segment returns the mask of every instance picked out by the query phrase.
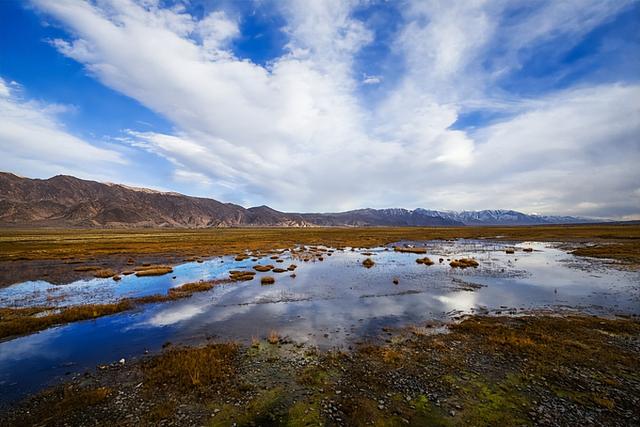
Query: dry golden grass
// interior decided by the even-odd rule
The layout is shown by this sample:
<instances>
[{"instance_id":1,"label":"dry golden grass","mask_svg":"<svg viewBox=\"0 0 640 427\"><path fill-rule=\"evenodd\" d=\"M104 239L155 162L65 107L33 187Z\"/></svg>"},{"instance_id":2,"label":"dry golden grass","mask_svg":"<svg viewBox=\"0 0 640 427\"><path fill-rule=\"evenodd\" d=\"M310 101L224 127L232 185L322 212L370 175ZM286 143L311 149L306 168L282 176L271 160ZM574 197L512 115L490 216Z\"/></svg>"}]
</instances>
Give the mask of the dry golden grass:
<instances>
[{"instance_id":1,"label":"dry golden grass","mask_svg":"<svg viewBox=\"0 0 640 427\"><path fill-rule=\"evenodd\" d=\"M223 389L224 385L233 378L236 372L236 362L239 346L234 343L221 343L195 348L174 348L143 363L144 383L149 390L159 389L168 387L174 390L190 391L196 388L204 389L209 388Z\"/></svg>"},{"instance_id":2,"label":"dry golden grass","mask_svg":"<svg viewBox=\"0 0 640 427\"><path fill-rule=\"evenodd\" d=\"M416 259L416 263L421 264L427 265L427 266L431 265L435 264L434 263L430 258L426 257L422 258L420 258Z\"/></svg>"},{"instance_id":3,"label":"dry golden grass","mask_svg":"<svg viewBox=\"0 0 640 427\"><path fill-rule=\"evenodd\" d=\"M366 258L362 263L363 266L367 268L370 268L374 266L375 264L375 262L370 258Z\"/></svg>"},{"instance_id":4,"label":"dry golden grass","mask_svg":"<svg viewBox=\"0 0 640 427\"><path fill-rule=\"evenodd\" d=\"M271 344L275 345L276 344L279 342L280 338L279 334L275 330L271 330L268 335L267 337L267 341Z\"/></svg>"},{"instance_id":5,"label":"dry golden grass","mask_svg":"<svg viewBox=\"0 0 640 427\"><path fill-rule=\"evenodd\" d=\"M335 247L374 247L402 240L421 240L467 238L495 238L503 240L562 241L583 242L603 241L620 244L617 249L610 248L614 259L632 252L634 261L640 257L640 225L567 225L516 227L404 227L328 228L322 227L298 228L154 229L0 229L0 261L40 259L61 259L102 257L108 255L170 255L192 256L196 254L206 256L235 254L246 251L269 251L276 247L289 247L297 245L325 245ZM601 256L592 249L590 256Z\"/></svg>"},{"instance_id":6,"label":"dry golden grass","mask_svg":"<svg viewBox=\"0 0 640 427\"><path fill-rule=\"evenodd\" d=\"M266 272L272 270L274 267L271 265L256 265L252 268L259 272Z\"/></svg>"}]
</instances>

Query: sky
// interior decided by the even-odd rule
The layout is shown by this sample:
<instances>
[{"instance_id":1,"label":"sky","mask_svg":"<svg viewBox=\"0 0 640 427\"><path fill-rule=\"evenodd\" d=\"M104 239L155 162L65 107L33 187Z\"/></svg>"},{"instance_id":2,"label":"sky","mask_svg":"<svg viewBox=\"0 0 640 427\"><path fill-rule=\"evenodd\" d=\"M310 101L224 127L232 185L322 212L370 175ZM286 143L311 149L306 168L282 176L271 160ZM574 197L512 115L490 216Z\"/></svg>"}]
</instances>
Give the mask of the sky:
<instances>
[{"instance_id":1,"label":"sky","mask_svg":"<svg viewBox=\"0 0 640 427\"><path fill-rule=\"evenodd\" d=\"M267 205L282 211L326 212L368 207L398 207L454 210L513 209L529 213L573 215L640 220L640 1L624 0L441 1L325 0L175 0L1 0L0 5L0 170L34 178L46 178L59 174L206 197L247 206Z\"/></svg>"}]
</instances>

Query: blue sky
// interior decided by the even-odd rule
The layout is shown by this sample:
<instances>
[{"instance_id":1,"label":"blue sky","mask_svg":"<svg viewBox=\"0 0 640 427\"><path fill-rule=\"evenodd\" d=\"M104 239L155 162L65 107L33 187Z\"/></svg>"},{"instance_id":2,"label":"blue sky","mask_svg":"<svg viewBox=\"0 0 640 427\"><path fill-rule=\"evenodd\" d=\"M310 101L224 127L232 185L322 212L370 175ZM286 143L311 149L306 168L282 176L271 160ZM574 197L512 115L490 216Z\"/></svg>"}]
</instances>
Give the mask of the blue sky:
<instances>
[{"instance_id":1,"label":"blue sky","mask_svg":"<svg viewBox=\"0 0 640 427\"><path fill-rule=\"evenodd\" d=\"M59 173L214 198L247 206L263 204L287 211L332 211L363 207L395 207L445 209L509 208L544 214L569 214L630 219L640 218L640 31L640 2L636 1L398 1L202 1L112 0L88 1L7 0L0 2L0 143L0 169L31 177L46 178Z\"/></svg>"}]
</instances>

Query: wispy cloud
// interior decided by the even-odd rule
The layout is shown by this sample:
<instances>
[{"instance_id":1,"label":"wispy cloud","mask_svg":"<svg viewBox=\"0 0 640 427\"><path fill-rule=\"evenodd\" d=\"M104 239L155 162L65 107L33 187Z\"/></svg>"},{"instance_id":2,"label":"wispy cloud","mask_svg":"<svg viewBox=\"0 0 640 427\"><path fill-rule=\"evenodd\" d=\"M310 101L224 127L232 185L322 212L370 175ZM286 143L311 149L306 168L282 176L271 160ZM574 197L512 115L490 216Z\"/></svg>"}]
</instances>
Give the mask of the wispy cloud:
<instances>
[{"instance_id":1,"label":"wispy cloud","mask_svg":"<svg viewBox=\"0 0 640 427\"><path fill-rule=\"evenodd\" d=\"M19 86L16 82L7 82L0 77L0 148L2 152L0 159L0 169L4 171L29 170L38 176L49 176L61 173L76 173L88 178L102 179L110 175L103 172L109 167L115 165L125 165L126 159L117 151L98 147L69 133L58 119L58 115L70 111L69 107L26 100L21 97Z\"/></svg>"}]
</instances>

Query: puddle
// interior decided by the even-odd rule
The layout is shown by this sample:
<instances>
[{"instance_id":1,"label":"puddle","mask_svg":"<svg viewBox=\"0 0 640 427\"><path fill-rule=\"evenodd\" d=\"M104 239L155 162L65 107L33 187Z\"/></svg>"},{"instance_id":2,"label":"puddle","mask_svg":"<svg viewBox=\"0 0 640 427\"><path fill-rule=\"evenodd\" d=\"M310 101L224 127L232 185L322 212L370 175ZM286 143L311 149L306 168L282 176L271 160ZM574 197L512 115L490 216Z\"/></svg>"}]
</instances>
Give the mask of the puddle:
<instances>
[{"instance_id":1,"label":"puddle","mask_svg":"<svg viewBox=\"0 0 640 427\"><path fill-rule=\"evenodd\" d=\"M164 342L198 344L211 337L249 342L252 337L264 337L273 330L296 341L323 348L344 347L379 335L381 328L446 320L463 314L493 312L511 313L531 310L567 308L603 315L618 313L640 314L640 273L611 269L605 265L574 257L549 244L527 242L517 245L515 254L505 253L513 244L480 240L400 242L426 248L427 254L395 253L391 247L352 251L348 249L325 254L322 261L304 261L290 252L282 253L283 264L264 256L257 263L285 267L292 263L298 265L293 279L290 273L257 273L253 281L225 284L183 300L143 306L134 311L53 328L34 334L0 343L0 404L6 404L69 375L119 360L139 357L147 350L153 353L160 350ZM257 264L249 259L237 262L231 257L219 257L201 262L188 263L174 267L174 273L157 277L124 276L118 283L110 279L84 280L65 285L53 285L43 281L27 282L0 289L0 306L50 305L57 306L115 301L121 298L164 293L171 287L199 280L226 277L229 270L248 268ZM478 268L452 269L446 259L473 257L481 264ZM265 275L276 277L275 285L261 286L259 278ZM427 256L436 264L429 266L416 263L415 259ZM361 263L368 256L376 262L372 268L364 268ZM533 248L533 252L522 252L523 247Z\"/></svg>"}]
</instances>

